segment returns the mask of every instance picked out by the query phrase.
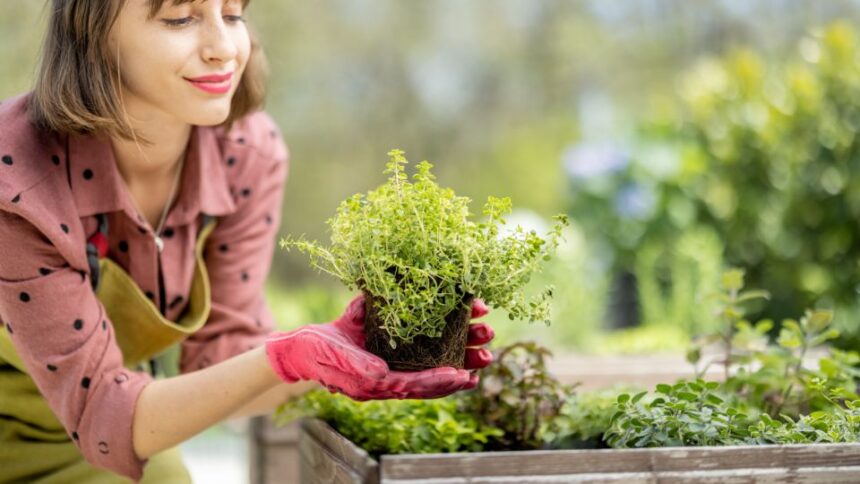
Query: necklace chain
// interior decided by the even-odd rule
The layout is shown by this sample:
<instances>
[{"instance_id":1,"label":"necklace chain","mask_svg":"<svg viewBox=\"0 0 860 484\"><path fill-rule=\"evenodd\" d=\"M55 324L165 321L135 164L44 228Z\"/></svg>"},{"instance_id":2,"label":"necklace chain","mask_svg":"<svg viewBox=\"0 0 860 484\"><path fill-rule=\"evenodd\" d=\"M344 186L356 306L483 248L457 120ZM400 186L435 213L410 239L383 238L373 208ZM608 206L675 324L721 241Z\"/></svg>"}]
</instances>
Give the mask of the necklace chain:
<instances>
[{"instance_id":1,"label":"necklace chain","mask_svg":"<svg viewBox=\"0 0 860 484\"><path fill-rule=\"evenodd\" d=\"M176 175L175 175L168 200L162 212L158 225L154 231L154 240L159 253L162 251L164 246L163 241L160 236L166 217L173 202L178 183L182 173L186 156L187 150L183 152L183 154ZM132 203L140 216L144 217L142 211L138 206L133 196L130 196Z\"/></svg>"}]
</instances>

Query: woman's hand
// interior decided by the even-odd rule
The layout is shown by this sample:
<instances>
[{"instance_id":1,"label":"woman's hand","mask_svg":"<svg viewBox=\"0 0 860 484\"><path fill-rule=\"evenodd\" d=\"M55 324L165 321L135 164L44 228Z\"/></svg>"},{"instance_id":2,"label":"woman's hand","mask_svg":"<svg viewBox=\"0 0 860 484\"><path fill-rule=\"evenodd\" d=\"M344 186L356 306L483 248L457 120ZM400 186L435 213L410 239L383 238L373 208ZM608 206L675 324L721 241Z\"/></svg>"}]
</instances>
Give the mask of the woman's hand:
<instances>
[{"instance_id":1,"label":"woman's hand","mask_svg":"<svg viewBox=\"0 0 860 484\"><path fill-rule=\"evenodd\" d=\"M492 360L492 355L487 349L477 347L489 342L494 336L492 329L485 323L470 324L464 370L446 367L414 372L391 371L385 361L365 350L364 319L364 295L359 295L351 302L343 315L335 321L325 324L308 325L290 332L273 334L266 342L266 350L271 366L282 380L291 383L301 380L315 380L333 392L342 393L356 400L420 398L436 398L445 396L460 390L472 388L477 384L478 376L474 371L488 365ZM473 319L487 314L488 310L482 301L474 300L472 311Z\"/></svg>"}]
</instances>

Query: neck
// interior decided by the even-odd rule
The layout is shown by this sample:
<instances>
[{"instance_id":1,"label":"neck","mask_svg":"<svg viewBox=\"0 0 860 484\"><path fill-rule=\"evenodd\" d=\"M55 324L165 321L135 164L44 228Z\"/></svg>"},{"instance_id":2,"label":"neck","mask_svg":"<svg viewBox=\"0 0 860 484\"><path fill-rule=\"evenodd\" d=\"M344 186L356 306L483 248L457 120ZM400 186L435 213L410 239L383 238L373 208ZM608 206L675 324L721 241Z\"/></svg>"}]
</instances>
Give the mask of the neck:
<instances>
[{"instance_id":1,"label":"neck","mask_svg":"<svg viewBox=\"0 0 860 484\"><path fill-rule=\"evenodd\" d=\"M134 117L130 115L131 125L139 137L143 137L153 142L150 146L131 140L111 138L112 148L118 170L128 186L140 185L159 184L172 179L185 156L186 149L189 143L192 128L190 124L160 116Z\"/></svg>"}]
</instances>

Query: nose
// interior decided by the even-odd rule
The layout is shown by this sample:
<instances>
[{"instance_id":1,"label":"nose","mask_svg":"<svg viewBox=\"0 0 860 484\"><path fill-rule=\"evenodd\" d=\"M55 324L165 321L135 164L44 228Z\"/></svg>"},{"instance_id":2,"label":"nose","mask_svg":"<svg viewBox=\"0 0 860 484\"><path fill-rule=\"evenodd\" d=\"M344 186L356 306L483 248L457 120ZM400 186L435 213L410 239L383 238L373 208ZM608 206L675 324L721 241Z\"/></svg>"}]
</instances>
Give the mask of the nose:
<instances>
[{"instance_id":1,"label":"nose","mask_svg":"<svg viewBox=\"0 0 860 484\"><path fill-rule=\"evenodd\" d=\"M201 51L204 61L211 62L225 62L234 59L237 55L238 49L234 40L228 27L220 16L216 16L213 20L207 23L206 28L203 30Z\"/></svg>"}]
</instances>

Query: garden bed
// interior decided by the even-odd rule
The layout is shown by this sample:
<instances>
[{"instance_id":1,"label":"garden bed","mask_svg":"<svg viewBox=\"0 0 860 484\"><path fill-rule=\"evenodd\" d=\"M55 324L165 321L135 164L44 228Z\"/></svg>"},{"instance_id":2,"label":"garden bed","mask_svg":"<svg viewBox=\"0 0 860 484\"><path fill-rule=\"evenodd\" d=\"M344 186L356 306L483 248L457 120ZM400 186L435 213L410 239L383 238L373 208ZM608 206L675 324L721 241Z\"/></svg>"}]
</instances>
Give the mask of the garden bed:
<instances>
[{"instance_id":1,"label":"garden bed","mask_svg":"<svg viewBox=\"0 0 860 484\"><path fill-rule=\"evenodd\" d=\"M857 482L860 475L860 444L770 445L746 446L652 448L646 449L552 450L430 454L382 455L376 460L319 419L308 419L301 422L299 438L301 482L309 484L326 483L443 483L520 482L524 483L597 482L649 483L762 482L845 483Z\"/></svg>"},{"instance_id":2,"label":"garden bed","mask_svg":"<svg viewBox=\"0 0 860 484\"><path fill-rule=\"evenodd\" d=\"M649 387L658 383L692 376L693 370L681 354L671 354L628 356L593 356L569 354L556 357L548 362L549 369L563 382L568 384L579 383L579 389L593 389L607 387L620 383L636 384ZM294 422L278 428L270 417L257 417L252 420L250 440L251 484L292 483L305 482L299 480L299 447L300 423ZM706 375L713 378L721 376L719 370L715 368Z\"/></svg>"}]
</instances>

